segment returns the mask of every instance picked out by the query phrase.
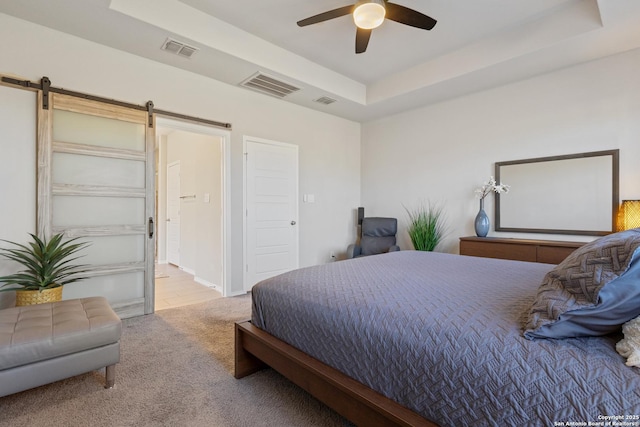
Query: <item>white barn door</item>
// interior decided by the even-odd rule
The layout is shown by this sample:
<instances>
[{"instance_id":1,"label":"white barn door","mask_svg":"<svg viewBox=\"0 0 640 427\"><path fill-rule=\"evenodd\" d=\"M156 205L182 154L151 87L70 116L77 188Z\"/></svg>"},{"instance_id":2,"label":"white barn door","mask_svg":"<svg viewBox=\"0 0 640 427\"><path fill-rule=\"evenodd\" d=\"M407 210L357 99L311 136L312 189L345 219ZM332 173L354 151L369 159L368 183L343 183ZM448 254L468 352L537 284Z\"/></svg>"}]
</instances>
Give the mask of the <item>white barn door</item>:
<instances>
[{"instance_id":1,"label":"white barn door","mask_svg":"<svg viewBox=\"0 0 640 427\"><path fill-rule=\"evenodd\" d=\"M244 289L248 292L257 282L298 267L298 146L253 138L245 137L245 237L245 258Z\"/></svg>"},{"instance_id":2,"label":"white barn door","mask_svg":"<svg viewBox=\"0 0 640 427\"><path fill-rule=\"evenodd\" d=\"M154 258L155 234L154 129L145 111L50 92L48 109L43 108L40 91L38 105L38 235L48 237L62 231L67 238L78 237L91 243L81 261L91 266L90 279L66 285L63 291L63 299L101 295L107 299L121 317L128 317L154 312Z\"/></svg>"}]
</instances>

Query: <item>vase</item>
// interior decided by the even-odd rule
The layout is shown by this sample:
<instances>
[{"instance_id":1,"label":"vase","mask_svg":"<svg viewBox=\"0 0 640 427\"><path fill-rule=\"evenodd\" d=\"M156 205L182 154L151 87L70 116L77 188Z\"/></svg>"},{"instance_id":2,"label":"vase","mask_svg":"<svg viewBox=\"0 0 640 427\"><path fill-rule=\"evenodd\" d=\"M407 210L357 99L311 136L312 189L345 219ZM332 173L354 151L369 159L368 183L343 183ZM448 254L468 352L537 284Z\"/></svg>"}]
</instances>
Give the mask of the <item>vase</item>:
<instances>
[{"instance_id":1,"label":"vase","mask_svg":"<svg viewBox=\"0 0 640 427\"><path fill-rule=\"evenodd\" d=\"M44 303L61 301L63 288L62 286L54 288L46 289L42 291L36 290L16 290L16 307Z\"/></svg>"},{"instance_id":2,"label":"vase","mask_svg":"<svg viewBox=\"0 0 640 427\"><path fill-rule=\"evenodd\" d=\"M476 216L474 226L475 224L475 232L478 237L486 237L488 233L490 225L490 221L488 216L484 210L484 199L480 199L480 208L478 213Z\"/></svg>"}]
</instances>

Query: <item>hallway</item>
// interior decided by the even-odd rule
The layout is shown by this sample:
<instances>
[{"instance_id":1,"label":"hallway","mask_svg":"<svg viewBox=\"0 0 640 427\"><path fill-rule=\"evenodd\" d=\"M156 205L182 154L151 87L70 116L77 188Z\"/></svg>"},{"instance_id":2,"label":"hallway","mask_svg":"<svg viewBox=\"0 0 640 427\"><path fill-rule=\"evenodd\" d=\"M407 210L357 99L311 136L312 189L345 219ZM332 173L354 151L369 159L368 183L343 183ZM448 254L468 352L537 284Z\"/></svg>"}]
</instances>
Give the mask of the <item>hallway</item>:
<instances>
[{"instance_id":1,"label":"hallway","mask_svg":"<svg viewBox=\"0 0 640 427\"><path fill-rule=\"evenodd\" d=\"M156 264L155 269L155 310L160 310L188 305L207 301L223 297L221 293L215 290L194 281L194 277L175 266L170 264Z\"/></svg>"}]
</instances>

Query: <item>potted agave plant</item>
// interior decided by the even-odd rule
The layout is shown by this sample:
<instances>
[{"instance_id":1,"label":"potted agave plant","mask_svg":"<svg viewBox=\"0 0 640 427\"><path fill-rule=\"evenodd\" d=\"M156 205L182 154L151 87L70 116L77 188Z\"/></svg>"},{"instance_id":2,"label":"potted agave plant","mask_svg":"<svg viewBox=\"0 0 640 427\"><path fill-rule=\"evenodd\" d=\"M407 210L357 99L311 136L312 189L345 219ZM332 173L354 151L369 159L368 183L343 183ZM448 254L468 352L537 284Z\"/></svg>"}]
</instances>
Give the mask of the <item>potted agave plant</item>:
<instances>
[{"instance_id":1,"label":"potted agave plant","mask_svg":"<svg viewBox=\"0 0 640 427\"><path fill-rule=\"evenodd\" d=\"M28 245L24 245L5 240L1 241L11 244L14 248L0 248L0 256L6 259L14 261L22 265L24 269L14 274L0 277L0 292L7 291L16 291L16 306L35 304L62 300L63 285L85 279L86 265L77 265L72 262L80 257L73 257L89 243L76 243L77 237L63 242L63 233L52 236L48 241L30 233L32 240Z\"/></svg>"}]
</instances>

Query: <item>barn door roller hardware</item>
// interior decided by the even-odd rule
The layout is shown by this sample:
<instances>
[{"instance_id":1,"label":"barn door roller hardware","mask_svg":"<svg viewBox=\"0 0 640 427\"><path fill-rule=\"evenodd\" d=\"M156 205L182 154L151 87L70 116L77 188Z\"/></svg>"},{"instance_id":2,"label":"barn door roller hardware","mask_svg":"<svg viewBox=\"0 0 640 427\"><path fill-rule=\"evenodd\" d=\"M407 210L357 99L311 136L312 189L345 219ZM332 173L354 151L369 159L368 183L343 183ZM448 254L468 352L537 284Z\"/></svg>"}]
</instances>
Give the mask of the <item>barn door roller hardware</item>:
<instances>
[{"instance_id":1,"label":"barn door roller hardware","mask_svg":"<svg viewBox=\"0 0 640 427\"><path fill-rule=\"evenodd\" d=\"M49 109L49 94L51 82L49 78L45 76L41 80L41 86L43 95L42 98L42 107L45 111Z\"/></svg>"},{"instance_id":2,"label":"barn door roller hardware","mask_svg":"<svg viewBox=\"0 0 640 427\"><path fill-rule=\"evenodd\" d=\"M154 109L154 105L152 101L148 101L146 104L147 109L148 113L148 126L152 128L153 126L153 119Z\"/></svg>"}]
</instances>

